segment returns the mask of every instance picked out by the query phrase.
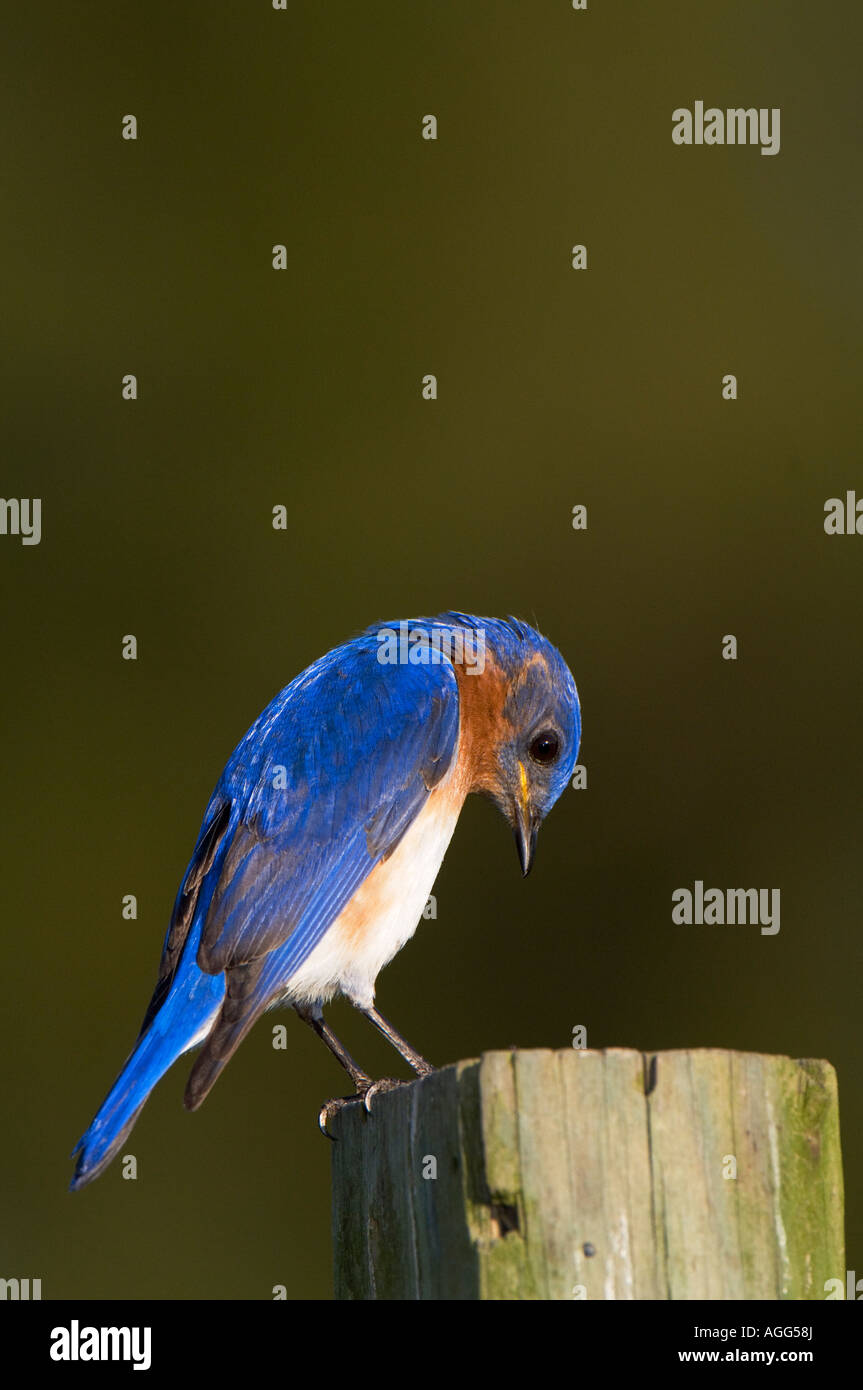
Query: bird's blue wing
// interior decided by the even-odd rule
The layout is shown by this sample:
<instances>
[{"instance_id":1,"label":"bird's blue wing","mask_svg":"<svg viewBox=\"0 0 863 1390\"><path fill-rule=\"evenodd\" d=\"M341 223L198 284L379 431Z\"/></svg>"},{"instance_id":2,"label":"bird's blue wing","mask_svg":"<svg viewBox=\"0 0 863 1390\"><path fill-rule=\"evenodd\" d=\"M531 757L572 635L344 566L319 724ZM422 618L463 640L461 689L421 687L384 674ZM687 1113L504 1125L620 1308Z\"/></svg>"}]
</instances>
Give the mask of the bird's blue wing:
<instances>
[{"instance_id":1,"label":"bird's blue wing","mask_svg":"<svg viewBox=\"0 0 863 1390\"><path fill-rule=\"evenodd\" d=\"M229 761L209 809L227 805L230 809L190 943L199 935L197 967L210 974L225 972L226 996L220 1015L190 1076L185 1103L196 1108L255 1019L279 994L377 863L389 856L450 766L457 747L459 722L458 689L453 667L446 660L437 665L380 664L375 638L367 635L325 656L283 691L254 724Z\"/></svg>"},{"instance_id":2,"label":"bird's blue wing","mask_svg":"<svg viewBox=\"0 0 863 1390\"><path fill-rule=\"evenodd\" d=\"M380 665L375 637L367 635L323 657L281 692L253 725L231 757L209 803L195 849L178 893L164 944L157 984L134 1049L78 1147L74 1189L101 1173L124 1142L152 1088L174 1061L206 1035L206 1043L189 1078L185 1104L197 1107L258 1015L273 1002L375 865L391 853L452 762L458 742L459 716L457 685L452 665Z\"/></svg>"}]
</instances>

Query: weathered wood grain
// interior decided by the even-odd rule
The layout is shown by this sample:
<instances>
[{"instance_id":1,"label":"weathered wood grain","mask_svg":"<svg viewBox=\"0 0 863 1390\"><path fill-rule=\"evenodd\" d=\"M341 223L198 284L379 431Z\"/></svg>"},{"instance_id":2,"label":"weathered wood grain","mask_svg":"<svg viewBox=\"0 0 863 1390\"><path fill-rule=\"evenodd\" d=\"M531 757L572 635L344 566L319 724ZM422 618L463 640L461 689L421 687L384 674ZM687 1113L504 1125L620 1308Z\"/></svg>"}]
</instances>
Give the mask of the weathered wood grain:
<instances>
[{"instance_id":1,"label":"weathered wood grain","mask_svg":"<svg viewBox=\"0 0 863 1390\"><path fill-rule=\"evenodd\" d=\"M627 1049L583 1050L491 1052L375 1098L371 1115L354 1106L336 1118L333 1151L333 1216L336 1297L364 1299L823 1299L825 1280L844 1277L843 1192L836 1075L828 1062L704 1049L646 1054Z\"/></svg>"}]
</instances>

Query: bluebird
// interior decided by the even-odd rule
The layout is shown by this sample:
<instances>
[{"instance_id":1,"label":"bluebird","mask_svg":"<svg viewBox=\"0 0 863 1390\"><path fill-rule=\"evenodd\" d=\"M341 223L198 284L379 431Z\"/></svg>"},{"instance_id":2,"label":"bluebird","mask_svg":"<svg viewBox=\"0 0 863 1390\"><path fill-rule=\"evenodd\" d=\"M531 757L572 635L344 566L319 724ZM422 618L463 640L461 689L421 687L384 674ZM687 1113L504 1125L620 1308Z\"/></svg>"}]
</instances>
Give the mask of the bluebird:
<instances>
[{"instance_id":1,"label":"bluebird","mask_svg":"<svg viewBox=\"0 0 863 1390\"><path fill-rule=\"evenodd\" d=\"M401 1084L389 1078L374 1082L323 1021L323 1006L341 993L384 1035L419 1077L435 1070L374 1007L376 976L415 932L467 794L475 791L493 800L513 830L523 874L531 868L539 825L572 776L581 737L580 705L573 677L556 647L524 622L446 613L437 617L377 625L316 661L280 692L252 725L229 759L208 804L192 857L178 892L164 943L157 982L132 1053L74 1153L78 1155L72 1190L84 1186L104 1170L128 1137L153 1087L182 1054L199 1047L185 1090L184 1105L196 1110L259 1015L278 1004L291 1005L321 1038L351 1077L356 1092L325 1104L319 1118L323 1131L343 1103L369 1103L378 1090Z\"/></svg>"}]
</instances>

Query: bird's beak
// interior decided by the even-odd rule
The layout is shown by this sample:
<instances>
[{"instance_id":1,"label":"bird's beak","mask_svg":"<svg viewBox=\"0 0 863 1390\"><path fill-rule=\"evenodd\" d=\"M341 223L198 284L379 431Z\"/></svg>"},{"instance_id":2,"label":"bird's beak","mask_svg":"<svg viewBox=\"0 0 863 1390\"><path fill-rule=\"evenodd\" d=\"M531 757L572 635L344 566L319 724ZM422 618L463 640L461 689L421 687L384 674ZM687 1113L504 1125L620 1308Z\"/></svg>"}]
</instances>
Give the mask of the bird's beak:
<instances>
[{"instance_id":1,"label":"bird's beak","mask_svg":"<svg viewBox=\"0 0 863 1390\"><path fill-rule=\"evenodd\" d=\"M527 779L524 767L519 763L520 782L519 795L515 800L514 811L514 835L523 875L527 876L530 871L534 857L539 821L533 813L529 799Z\"/></svg>"}]
</instances>

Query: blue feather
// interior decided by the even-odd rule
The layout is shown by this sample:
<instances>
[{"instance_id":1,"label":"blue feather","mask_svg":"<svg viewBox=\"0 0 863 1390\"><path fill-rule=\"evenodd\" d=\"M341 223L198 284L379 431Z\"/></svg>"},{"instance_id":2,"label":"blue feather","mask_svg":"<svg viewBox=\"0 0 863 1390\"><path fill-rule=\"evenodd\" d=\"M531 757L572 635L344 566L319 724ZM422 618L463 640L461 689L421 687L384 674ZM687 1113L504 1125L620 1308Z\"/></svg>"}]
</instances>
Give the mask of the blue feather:
<instances>
[{"instance_id":1,"label":"blue feather","mask_svg":"<svg viewBox=\"0 0 863 1390\"><path fill-rule=\"evenodd\" d=\"M381 661L381 631L397 623L379 624L318 660L282 690L256 720L231 755L211 799L166 932L156 987L131 1056L75 1151L78 1157L72 1188L80 1188L102 1171L124 1142L153 1087L179 1056L203 1042L187 1086L186 1105L196 1108L259 1013L284 997L289 983L376 865L392 854L451 765L459 742L459 686L450 660L387 665ZM434 618L409 620L408 628L480 635L506 685L502 725L521 738L551 721L562 740L563 756L534 783L536 813L545 815L571 777L580 738L580 708L573 679L557 648L523 622L447 613ZM511 747L497 750L517 767Z\"/></svg>"},{"instance_id":2,"label":"blue feather","mask_svg":"<svg viewBox=\"0 0 863 1390\"><path fill-rule=\"evenodd\" d=\"M175 1060L199 1041L198 1033L224 1001L232 970L261 966L245 993L242 1019L230 1021L221 1050L204 1074L206 1084L186 1102L197 1106L253 1020L283 993L288 982L377 863L390 854L427 799L430 787L452 759L458 740L458 686L451 666L386 666L377 661L378 641L365 635L327 654L290 683L259 716L232 754L211 799L164 944L159 982L136 1048L75 1152L79 1155L73 1189L98 1175L122 1144L149 1093ZM221 815L224 825L214 853L207 835ZM194 890L194 911L184 915L185 903Z\"/></svg>"}]
</instances>

